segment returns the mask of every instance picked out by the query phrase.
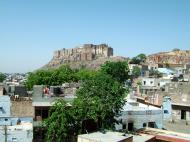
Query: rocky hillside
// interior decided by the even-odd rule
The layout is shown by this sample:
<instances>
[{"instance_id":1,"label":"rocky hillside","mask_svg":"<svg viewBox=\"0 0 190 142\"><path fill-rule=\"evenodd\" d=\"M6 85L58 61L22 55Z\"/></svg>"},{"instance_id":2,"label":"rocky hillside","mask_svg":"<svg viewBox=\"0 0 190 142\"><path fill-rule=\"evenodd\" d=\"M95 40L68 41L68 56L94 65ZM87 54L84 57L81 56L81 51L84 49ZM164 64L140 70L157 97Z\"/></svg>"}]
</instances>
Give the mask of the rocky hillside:
<instances>
[{"instance_id":1,"label":"rocky hillside","mask_svg":"<svg viewBox=\"0 0 190 142\"><path fill-rule=\"evenodd\" d=\"M150 63L158 63L163 64L167 63L168 64L190 64L190 50L173 50L175 51L166 52L162 52L150 55L147 58L147 62Z\"/></svg>"},{"instance_id":2,"label":"rocky hillside","mask_svg":"<svg viewBox=\"0 0 190 142\"><path fill-rule=\"evenodd\" d=\"M105 44L96 45L90 44L85 44L82 46L70 49L64 49L56 51L54 53L52 60L46 65L42 68L57 68L62 65L64 64L68 64L71 68L79 68L82 66L84 66L91 69L98 69L100 66L101 65L107 61L122 61L127 60L127 58L121 57L114 57L113 54L113 48L112 48Z\"/></svg>"}]
</instances>

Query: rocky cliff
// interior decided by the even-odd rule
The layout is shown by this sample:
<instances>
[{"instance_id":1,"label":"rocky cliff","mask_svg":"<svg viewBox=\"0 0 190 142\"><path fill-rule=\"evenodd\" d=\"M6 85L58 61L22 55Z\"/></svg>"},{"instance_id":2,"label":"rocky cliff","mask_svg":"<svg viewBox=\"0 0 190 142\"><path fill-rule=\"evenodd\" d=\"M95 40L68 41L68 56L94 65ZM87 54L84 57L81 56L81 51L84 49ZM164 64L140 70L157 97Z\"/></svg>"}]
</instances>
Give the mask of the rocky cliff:
<instances>
[{"instance_id":1,"label":"rocky cliff","mask_svg":"<svg viewBox=\"0 0 190 142\"><path fill-rule=\"evenodd\" d=\"M68 64L71 68L78 68L82 66L86 66L87 68L96 69L100 67L100 65L107 61L122 61L127 59L123 57L113 57L113 48L112 48L105 44L96 45L90 44L84 44L84 45L79 47L68 49L63 48L62 50L55 51L52 59L48 64L43 67L46 68L56 68L64 64Z\"/></svg>"},{"instance_id":2,"label":"rocky cliff","mask_svg":"<svg viewBox=\"0 0 190 142\"><path fill-rule=\"evenodd\" d=\"M152 63L167 64L165 63L170 64L190 64L190 50L176 50L174 51L166 52L162 52L150 55L147 57L147 61L148 63Z\"/></svg>"}]
</instances>

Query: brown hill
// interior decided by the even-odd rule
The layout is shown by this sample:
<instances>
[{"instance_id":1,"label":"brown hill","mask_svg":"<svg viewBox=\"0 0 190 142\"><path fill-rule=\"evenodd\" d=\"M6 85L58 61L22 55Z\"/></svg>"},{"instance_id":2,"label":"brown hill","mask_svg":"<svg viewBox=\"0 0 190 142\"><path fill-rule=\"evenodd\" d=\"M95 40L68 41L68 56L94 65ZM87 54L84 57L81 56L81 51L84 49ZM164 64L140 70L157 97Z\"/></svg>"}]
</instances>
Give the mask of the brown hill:
<instances>
[{"instance_id":1,"label":"brown hill","mask_svg":"<svg viewBox=\"0 0 190 142\"><path fill-rule=\"evenodd\" d=\"M175 51L166 52L162 52L150 55L147 58L147 62L150 63L167 64L165 63L170 64L190 64L190 50L173 50Z\"/></svg>"}]
</instances>

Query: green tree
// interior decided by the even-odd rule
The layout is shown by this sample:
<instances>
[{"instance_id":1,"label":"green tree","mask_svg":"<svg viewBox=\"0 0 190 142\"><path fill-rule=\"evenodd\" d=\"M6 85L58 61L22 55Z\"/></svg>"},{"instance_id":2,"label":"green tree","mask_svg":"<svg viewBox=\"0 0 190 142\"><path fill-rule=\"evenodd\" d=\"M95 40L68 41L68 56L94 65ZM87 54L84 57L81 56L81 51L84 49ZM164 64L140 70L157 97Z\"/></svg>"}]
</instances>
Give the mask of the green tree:
<instances>
[{"instance_id":1,"label":"green tree","mask_svg":"<svg viewBox=\"0 0 190 142\"><path fill-rule=\"evenodd\" d=\"M142 53L138 55L137 54L137 58L142 62L145 62L146 60L146 55Z\"/></svg>"},{"instance_id":2,"label":"green tree","mask_svg":"<svg viewBox=\"0 0 190 142\"><path fill-rule=\"evenodd\" d=\"M84 81L81 87L77 92L77 97L74 101L70 107L63 101L57 101L51 110L50 114L51 114L49 118L45 121L45 125L47 128L47 141L62 141L82 133L87 130L87 126L82 124L88 120L93 120L96 124L98 129L114 129L114 125L116 121L114 117L118 115L125 102L124 98L125 98L127 90L121 84L115 80L109 75L102 73L98 73L92 78L88 80L84 80Z\"/></svg>"},{"instance_id":3,"label":"green tree","mask_svg":"<svg viewBox=\"0 0 190 142\"><path fill-rule=\"evenodd\" d=\"M142 85L142 81L140 80L138 80L137 83L138 86L141 86Z\"/></svg>"},{"instance_id":4,"label":"green tree","mask_svg":"<svg viewBox=\"0 0 190 142\"><path fill-rule=\"evenodd\" d=\"M146 60L146 55L141 53L142 54L140 54L135 57L133 57L129 63L132 64L137 64L144 63Z\"/></svg>"},{"instance_id":5,"label":"green tree","mask_svg":"<svg viewBox=\"0 0 190 142\"><path fill-rule=\"evenodd\" d=\"M0 82L2 82L6 79L6 75L2 73L0 73Z\"/></svg>"},{"instance_id":6,"label":"green tree","mask_svg":"<svg viewBox=\"0 0 190 142\"><path fill-rule=\"evenodd\" d=\"M94 70L92 70L84 68L85 69L81 69L75 73L76 80L83 80L90 79L94 78L98 71Z\"/></svg>"},{"instance_id":7,"label":"green tree","mask_svg":"<svg viewBox=\"0 0 190 142\"><path fill-rule=\"evenodd\" d=\"M76 136L77 136L79 130L81 130L80 120L77 119L77 117L81 114L76 112L81 110L76 109L75 106L76 105L71 106L67 104L68 103L61 99L60 99L56 101L56 102L50 110L50 117L44 121L44 126L47 128L46 139L47 142L51 142L54 141L59 142L70 141L68 140Z\"/></svg>"},{"instance_id":8,"label":"green tree","mask_svg":"<svg viewBox=\"0 0 190 142\"><path fill-rule=\"evenodd\" d=\"M61 66L60 68L52 70L39 70L35 72L31 73L29 73L29 75L27 79L26 84L27 88L30 90L32 89L33 85L62 85L62 83L68 82L77 81L77 79L75 75L73 70L68 66L66 65Z\"/></svg>"},{"instance_id":9,"label":"green tree","mask_svg":"<svg viewBox=\"0 0 190 142\"><path fill-rule=\"evenodd\" d=\"M66 82L71 82L76 81L76 76L75 78L74 72L68 65L64 65L58 68L59 69L54 70L51 76L51 85L61 85Z\"/></svg>"},{"instance_id":10,"label":"green tree","mask_svg":"<svg viewBox=\"0 0 190 142\"><path fill-rule=\"evenodd\" d=\"M132 71L132 76L135 78L139 77L141 74L141 69L137 66L135 66Z\"/></svg>"},{"instance_id":11,"label":"green tree","mask_svg":"<svg viewBox=\"0 0 190 142\"><path fill-rule=\"evenodd\" d=\"M33 85L51 85L52 81L51 83L51 78L53 71L51 70L39 70L33 73L29 73L27 80L25 86L26 84L26 86L30 91L33 87Z\"/></svg>"},{"instance_id":12,"label":"green tree","mask_svg":"<svg viewBox=\"0 0 190 142\"><path fill-rule=\"evenodd\" d=\"M121 83L125 82L129 77L129 72L128 63L126 61L110 62L109 61L107 62L101 66L101 72L105 73L103 74L107 74L109 75L114 79Z\"/></svg>"},{"instance_id":13,"label":"green tree","mask_svg":"<svg viewBox=\"0 0 190 142\"><path fill-rule=\"evenodd\" d=\"M114 120L114 116L116 116L117 115L124 104L125 103L124 99L126 91L120 83L115 80L110 76L105 74L101 73L97 74L95 78L90 80L86 80L84 84L82 86L77 92L77 97L84 102L84 105L87 109L85 113L86 113L86 117L89 119L93 119L96 121L101 121L102 126L101 124L99 127L108 128L113 128Z\"/></svg>"}]
</instances>

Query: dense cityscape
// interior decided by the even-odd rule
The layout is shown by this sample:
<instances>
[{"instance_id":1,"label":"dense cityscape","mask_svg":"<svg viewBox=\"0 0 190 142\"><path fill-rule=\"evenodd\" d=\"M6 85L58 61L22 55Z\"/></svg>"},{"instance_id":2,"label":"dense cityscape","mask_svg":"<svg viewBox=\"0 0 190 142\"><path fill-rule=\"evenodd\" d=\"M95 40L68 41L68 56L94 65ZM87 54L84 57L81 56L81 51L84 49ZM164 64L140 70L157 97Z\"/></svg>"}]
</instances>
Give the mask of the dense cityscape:
<instances>
[{"instance_id":1,"label":"dense cityscape","mask_svg":"<svg viewBox=\"0 0 190 142\"><path fill-rule=\"evenodd\" d=\"M88 141L133 141L137 142L160 141L189 141L190 137L190 110L189 86L190 72L189 55L190 51L183 51L179 49L173 49L173 51L163 53L159 53L147 56L142 53L132 58L120 57L114 56L114 49L105 44L96 45L90 44L86 44L79 48L78 47L67 50L64 49L64 54L56 51L51 61L45 66L33 72L24 74L14 73L11 74L1 73L0 77L1 81L0 88L1 115L0 116L1 133L0 141L55 141L60 141L77 142ZM167 58L163 63L163 57Z\"/></svg>"},{"instance_id":2,"label":"dense cityscape","mask_svg":"<svg viewBox=\"0 0 190 142\"><path fill-rule=\"evenodd\" d=\"M190 0L53 0L0 0L0 123L0 142L190 142L190 44L189 40L190 34Z\"/></svg>"}]
</instances>

